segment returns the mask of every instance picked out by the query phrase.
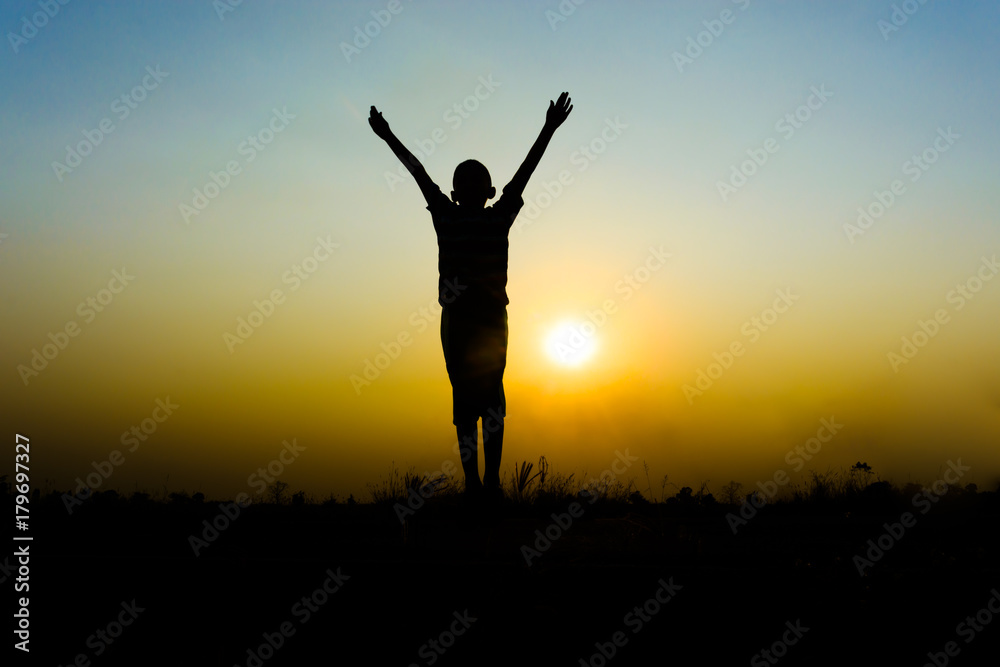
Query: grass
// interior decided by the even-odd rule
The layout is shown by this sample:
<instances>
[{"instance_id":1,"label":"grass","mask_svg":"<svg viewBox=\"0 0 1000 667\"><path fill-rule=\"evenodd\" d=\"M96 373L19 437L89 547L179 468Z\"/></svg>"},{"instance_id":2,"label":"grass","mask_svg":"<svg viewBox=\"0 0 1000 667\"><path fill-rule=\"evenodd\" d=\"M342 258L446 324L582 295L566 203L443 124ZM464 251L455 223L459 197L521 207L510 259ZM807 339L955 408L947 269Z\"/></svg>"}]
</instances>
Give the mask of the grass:
<instances>
[{"instance_id":1,"label":"grass","mask_svg":"<svg viewBox=\"0 0 1000 667\"><path fill-rule=\"evenodd\" d=\"M653 489L648 466L644 461L645 493L640 491L635 478L624 480L617 478L591 479L581 484L576 475L553 472L546 458L542 455L536 464L529 461L515 461L512 469L504 472L501 482L505 497L510 505L524 507L568 502L578 498L583 490L597 497L597 501L616 504L680 507L686 509L732 507L751 501L755 493L769 504L819 504L902 496L903 491L878 478L867 464L859 462L847 470L821 472L811 471L806 483L793 483L778 488L778 493L769 498L757 488L746 489L738 482L730 482L722 487L717 498L705 480L696 491L690 487L678 487L663 476L657 494ZM463 478L443 475L435 479L428 479L414 473L412 468L404 474L393 466L387 478L368 486L371 502L395 504L423 490L425 498L455 498L463 492ZM676 493L667 497L668 487L673 487Z\"/></svg>"},{"instance_id":2,"label":"grass","mask_svg":"<svg viewBox=\"0 0 1000 667\"><path fill-rule=\"evenodd\" d=\"M575 475L553 472L546 458L542 455L537 462L516 462L502 476L501 483L508 506L524 508L549 508L596 495L595 503L620 506L666 508L683 512L728 511L754 501L772 506L803 507L866 508L906 507L923 486L912 482L900 488L881 478L866 464L859 462L847 469L809 472L805 481L787 483L771 495L756 486L748 489L735 480L723 485L716 497L705 480L696 490L687 486L679 488L664 475L657 493L653 489L647 463L643 463L645 493L639 490L635 478L624 480L614 477L584 482ZM367 484L369 504L393 506L419 495L431 503L453 503L460 500L464 489L464 478L442 474L432 478L417 474L413 467L402 473L393 462L386 477ZM129 500L134 503L152 502L182 504L207 502L203 493L169 492L165 485L156 494L135 489L130 496L111 489L95 491L94 496L106 502ZM292 494L284 482L271 485L255 503L275 505L339 505L342 501L332 492L320 500L301 491ZM943 499L950 501L975 496L979 490L972 484L950 488ZM0 476L1 495L9 495L12 489L5 476ZM351 495L345 499L347 506L362 504ZM51 490L44 495L62 496L62 492ZM668 485L675 489L674 495L666 496Z\"/></svg>"}]
</instances>

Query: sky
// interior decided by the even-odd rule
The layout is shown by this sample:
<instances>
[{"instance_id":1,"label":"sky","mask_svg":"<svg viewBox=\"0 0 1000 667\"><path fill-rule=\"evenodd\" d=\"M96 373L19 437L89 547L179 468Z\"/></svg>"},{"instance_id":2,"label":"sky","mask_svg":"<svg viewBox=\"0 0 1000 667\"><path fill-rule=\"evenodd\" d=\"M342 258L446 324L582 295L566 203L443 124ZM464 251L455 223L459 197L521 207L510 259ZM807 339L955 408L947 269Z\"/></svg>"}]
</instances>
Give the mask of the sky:
<instances>
[{"instance_id":1,"label":"sky","mask_svg":"<svg viewBox=\"0 0 1000 667\"><path fill-rule=\"evenodd\" d=\"M261 470L317 498L366 494L393 469L423 473L460 468L439 331L436 238L419 189L366 121L374 104L447 195L455 165L472 157L484 163L501 191L538 135L550 100L568 90L575 108L553 138L524 193L525 204L509 235L507 406L503 469L544 456L553 470L583 480L614 468L613 477L657 498L684 485L717 491L731 479L750 487L785 472L791 487L864 461L884 480L931 483L960 460L963 482L993 488L1000 480L999 163L1000 6L993 2L732 2L264 2L175 2L4 2L0 11L4 41L0 85L0 272L4 327L0 358L4 432L31 438L32 484L45 489L105 488L197 492L221 499L258 489Z\"/></svg>"}]
</instances>

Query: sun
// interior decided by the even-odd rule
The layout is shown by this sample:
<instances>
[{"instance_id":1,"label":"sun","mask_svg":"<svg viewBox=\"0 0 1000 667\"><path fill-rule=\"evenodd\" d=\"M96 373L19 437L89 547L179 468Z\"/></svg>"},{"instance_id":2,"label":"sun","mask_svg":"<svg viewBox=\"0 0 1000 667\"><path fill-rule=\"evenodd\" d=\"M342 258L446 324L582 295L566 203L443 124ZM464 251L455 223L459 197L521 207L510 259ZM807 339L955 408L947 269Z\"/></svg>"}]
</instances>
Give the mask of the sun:
<instances>
[{"instance_id":1,"label":"sun","mask_svg":"<svg viewBox=\"0 0 1000 667\"><path fill-rule=\"evenodd\" d=\"M563 322L555 327L549 334L545 342L545 349L551 360L561 365L569 367L578 367L583 365L592 358L598 347L595 335L596 328L591 322Z\"/></svg>"}]
</instances>

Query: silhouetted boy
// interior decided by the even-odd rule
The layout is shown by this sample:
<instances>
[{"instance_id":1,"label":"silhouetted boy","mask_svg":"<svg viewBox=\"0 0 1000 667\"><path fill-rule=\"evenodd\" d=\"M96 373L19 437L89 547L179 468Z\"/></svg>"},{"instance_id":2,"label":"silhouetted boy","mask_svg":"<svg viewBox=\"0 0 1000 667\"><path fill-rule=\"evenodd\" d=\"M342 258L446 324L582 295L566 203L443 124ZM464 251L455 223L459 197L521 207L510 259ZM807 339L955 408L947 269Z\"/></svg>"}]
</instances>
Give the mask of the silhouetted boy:
<instances>
[{"instance_id":1,"label":"silhouetted boy","mask_svg":"<svg viewBox=\"0 0 1000 667\"><path fill-rule=\"evenodd\" d=\"M396 138L376 106L371 106L369 122L375 133L384 140L412 174L426 200L437 236L439 249L439 302L442 307L441 336L446 366L453 389L453 422L457 429L467 494L478 495L485 487L491 494L500 495L500 471L505 405L502 381L508 341L507 304L508 231L523 204L522 193L551 138L573 108L565 91L556 102L550 102L543 128L522 164L493 207L484 206L497 194L487 168L475 160L464 161L455 169L451 199L446 198L413 154ZM483 440L486 463L483 482L478 475L477 421L483 418Z\"/></svg>"}]
</instances>

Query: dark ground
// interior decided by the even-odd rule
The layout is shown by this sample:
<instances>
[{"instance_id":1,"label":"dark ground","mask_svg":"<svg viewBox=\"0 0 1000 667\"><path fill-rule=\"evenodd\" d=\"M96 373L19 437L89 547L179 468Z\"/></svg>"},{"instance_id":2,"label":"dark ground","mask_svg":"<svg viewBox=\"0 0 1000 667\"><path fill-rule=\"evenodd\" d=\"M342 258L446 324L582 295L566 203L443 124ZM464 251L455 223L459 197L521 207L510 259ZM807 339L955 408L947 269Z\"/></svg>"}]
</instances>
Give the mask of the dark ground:
<instances>
[{"instance_id":1,"label":"dark ground","mask_svg":"<svg viewBox=\"0 0 1000 667\"><path fill-rule=\"evenodd\" d=\"M195 556L188 539L220 512L218 503L136 501L94 496L69 515L57 495L32 502L30 596L32 660L15 650L16 664L71 665L81 653L93 665L507 665L723 665L924 665L950 641L959 649L948 665L996 665L1000 649L1000 613L971 637L958 624L984 610L1000 580L1000 493L958 496L925 514L861 577L852 559L911 507L897 498L865 503L787 503L765 508L734 536L725 517L733 508L673 504L583 503L584 511L529 567L521 553L571 500L505 507L495 512L470 512L453 497L434 500L411 517L405 533L391 505L253 505ZM112 623L132 599L142 610L110 645L91 635ZM299 600L314 593L339 568L342 586L305 619ZM768 661L758 653L781 641L787 623L808 628L782 658ZM258 662L248 656L286 621L295 630L268 659ZM628 613L655 597L661 580L681 586L667 604L649 603L646 619ZM474 621L452 642L445 632L465 612ZM620 647L606 660L596 651L619 631ZM440 655L424 644L438 638L450 646ZM4 572L9 599L16 572Z\"/></svg>"}]
</instances>

